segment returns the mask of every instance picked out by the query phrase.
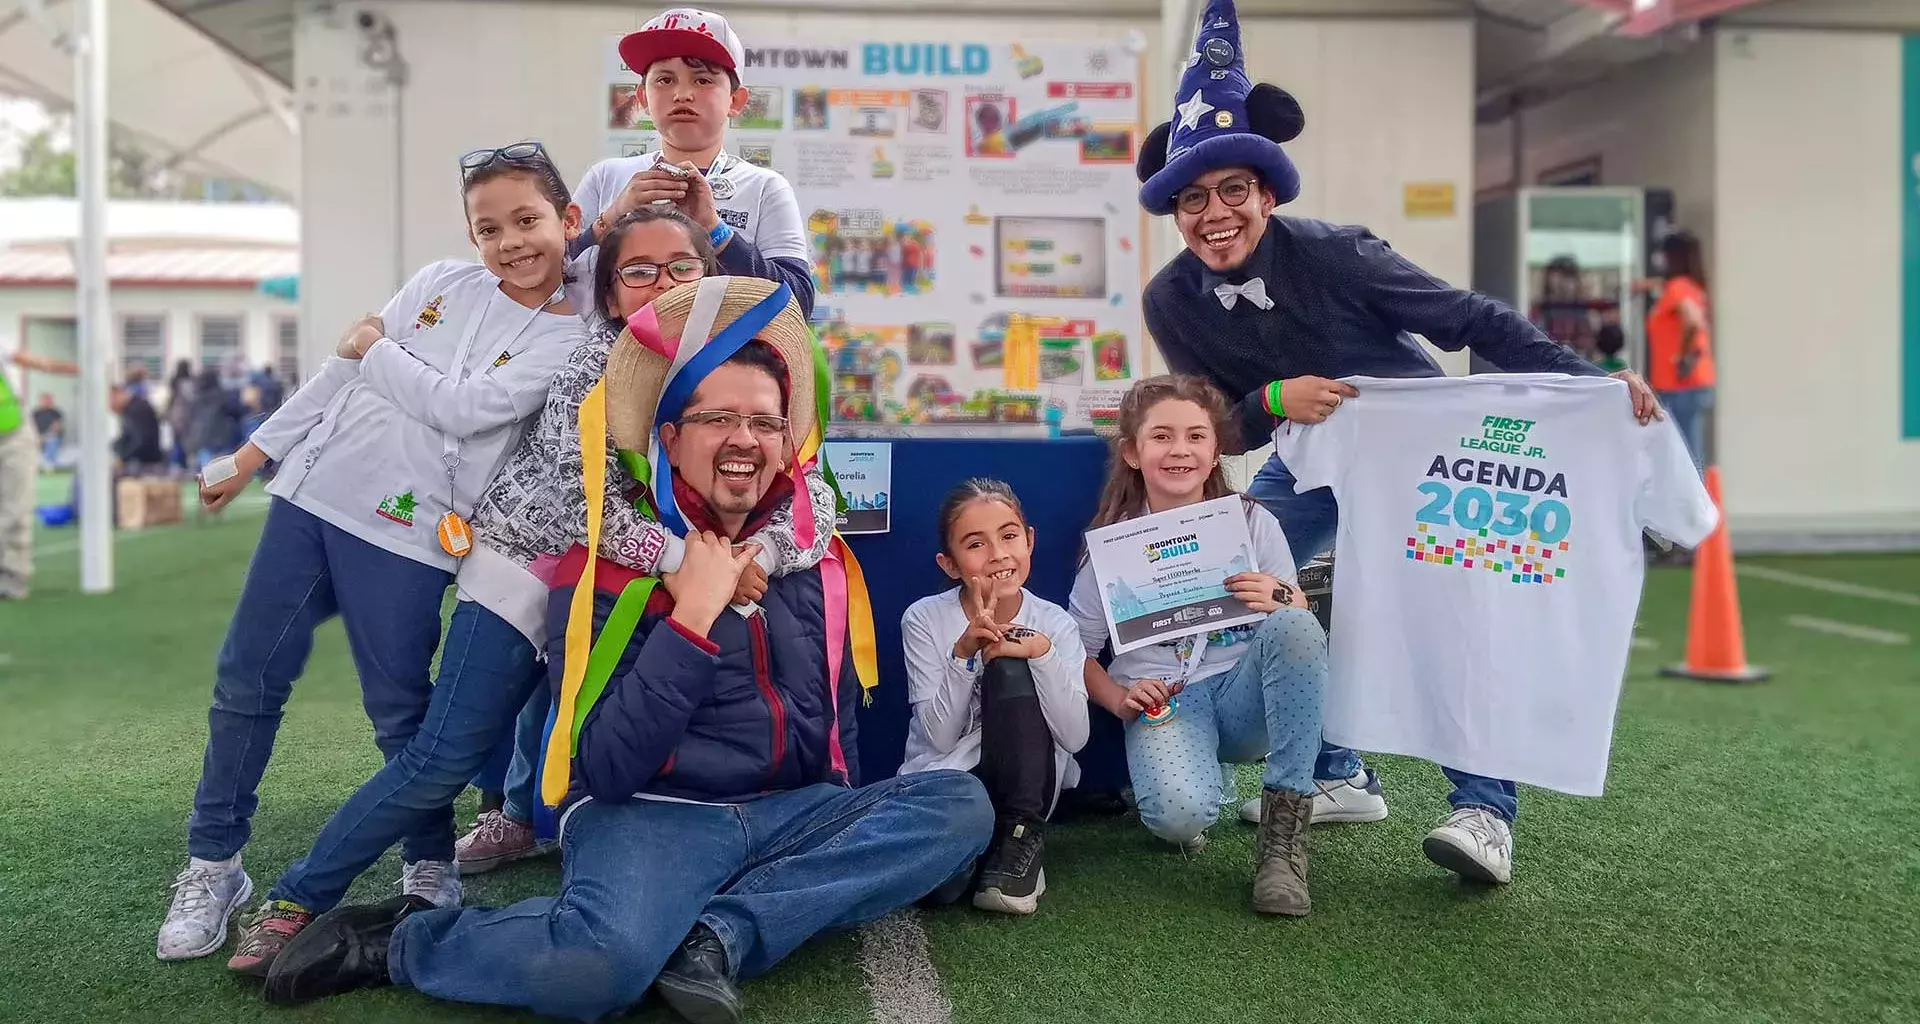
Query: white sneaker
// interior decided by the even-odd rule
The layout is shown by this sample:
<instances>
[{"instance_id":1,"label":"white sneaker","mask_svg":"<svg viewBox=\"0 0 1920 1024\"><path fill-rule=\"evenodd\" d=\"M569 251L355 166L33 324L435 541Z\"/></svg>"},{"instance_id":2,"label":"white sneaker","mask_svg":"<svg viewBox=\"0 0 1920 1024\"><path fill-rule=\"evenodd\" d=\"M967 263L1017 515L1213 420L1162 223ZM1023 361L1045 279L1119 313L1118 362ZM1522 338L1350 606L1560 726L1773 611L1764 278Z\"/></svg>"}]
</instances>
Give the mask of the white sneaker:
<instances>
[{"instance_id":1,"label":"white sneaker","mask_svg":"<svg viewBox=\"0 0 1920 1024\"><path fill-rule=\"evenodd\" d=\"M209 861L193 858L172 884L174 895L158 935L157 956L160 961L179 961L207 956L225 945L233 915L247 903L253 892L253 883L242 868L239 854L226 861Z\"/></svg>"},{"instance_id":2,"label":"white sneaker","mask_svg":"<svg viewBox=\"0 0 1920 1024\"><path fill-rule=\"evenodd\" d=\"M402 894L420 896L442 909L458 909L463 900L463 887L455 861L421 861L404 864L401 884Z\"/></svg>"},{"instance_id":3,"label":"white sneaker","mask_svg":"<svg viewBox=\"0 0 1920 1024\"><path fill-rule=\"evenodd\" d=\"M1372 822L1387 819L1389 812L1377 774L1370 769L1363 768L1350 778L1342 780L1314 780L1317 791L1313 803L1311 824ZM1260 823L1261 798L1254 797L1240 806L1240 816L1243 821L1253 824Z\"/></svg>"},{"instance_id":4,"label":"white sneaker","mask_svg":"<svg viewBox=\"0 0 1920 1024\"><path fill-rule=\"evenodd\" d=\"M1423 851L1431 861L1467 879L1486 883L1503 884L1510 882L1512 875L1512 836L1510 824L1486 809L1470 807L1456 810L1438 827L1431 831L1423 842Z\"/></svg>"}]
</instances>

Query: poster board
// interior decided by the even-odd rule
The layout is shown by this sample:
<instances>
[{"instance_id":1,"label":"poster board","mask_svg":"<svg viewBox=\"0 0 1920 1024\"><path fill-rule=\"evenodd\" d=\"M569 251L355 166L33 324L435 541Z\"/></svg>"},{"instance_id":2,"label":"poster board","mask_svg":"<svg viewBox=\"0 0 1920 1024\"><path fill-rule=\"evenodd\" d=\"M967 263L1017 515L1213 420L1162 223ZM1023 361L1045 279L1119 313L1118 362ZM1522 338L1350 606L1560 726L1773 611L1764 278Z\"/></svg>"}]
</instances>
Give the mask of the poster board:
<instances>
[{"instance_id":1,"label":"poster board","mask_svg":"<svg viewBox=\"0 0 1920 1024\"><path fill-rule=\"evenodd\" d=\"M782 40L779 46L747 48L742 78L749 100L729 132L727 149L744 160L779 170L795 190L812 245L816 286L815 326L827 348L833 385L830 430L837 434L1041 434L1107 424L1120 396L1143 367L1143 228L1132 164L1142 133L1139 59L1118 42L1056 43L855 41ZM634 155L658 148L658 135L637 102L638 75L623 66L613 37L607 41L605 156Z\"/></svg>"}]
</instances>

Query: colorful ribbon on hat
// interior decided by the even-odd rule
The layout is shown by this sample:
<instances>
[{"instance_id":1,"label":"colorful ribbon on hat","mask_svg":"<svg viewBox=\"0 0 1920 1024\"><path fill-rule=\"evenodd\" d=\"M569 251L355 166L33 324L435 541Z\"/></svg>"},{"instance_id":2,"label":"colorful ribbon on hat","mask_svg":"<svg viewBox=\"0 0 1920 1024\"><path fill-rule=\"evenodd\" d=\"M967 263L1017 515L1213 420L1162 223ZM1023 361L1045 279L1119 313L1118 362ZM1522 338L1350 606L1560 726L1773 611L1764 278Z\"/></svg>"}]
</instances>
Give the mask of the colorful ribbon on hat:
<instances>
[{"instance_id":1,"label":"colorful ribbon on hat","mask_svg":"<svg viewBox=\"0 0 1920 1024\"><path fill-rule=\"evenodd\" d=\"M579 410L588 555L570 602L561 687L542 766L541 794L544 804L557 808L570 786L571 763L585 719L605 689L642 616L658 578L648 576L625 587L596 640L592 634L595 568L602 530L607 446L605 378L589 391ZM644 488L651 486L659 521L683 537L688 528L673 499L670 463L660 445L659 424L676 421L701 379L754 338L790 302L791 291L783 285L697 351L681 352L683 339L663 338L650 305L631 317L627 325L637 340L673 363L657 412L649 457L624 449L617 452L622 464ZM877 646L871 601L861 567L844 538L836 533L821 566L826 622L826 656L834 718L829 740L831 766L845 777L847 767L840 737L838 696L845 646L850 639L857 678L867 705L878 681ZM817 465L835 496L836 509L844 507L844 496L826 461L819 459L830 386L825 352L810 331L817 415L807 438L797 448L791 471L797 544L810 549L817 539L812 498L803 474Z\"/></svg>"}]
</instances>

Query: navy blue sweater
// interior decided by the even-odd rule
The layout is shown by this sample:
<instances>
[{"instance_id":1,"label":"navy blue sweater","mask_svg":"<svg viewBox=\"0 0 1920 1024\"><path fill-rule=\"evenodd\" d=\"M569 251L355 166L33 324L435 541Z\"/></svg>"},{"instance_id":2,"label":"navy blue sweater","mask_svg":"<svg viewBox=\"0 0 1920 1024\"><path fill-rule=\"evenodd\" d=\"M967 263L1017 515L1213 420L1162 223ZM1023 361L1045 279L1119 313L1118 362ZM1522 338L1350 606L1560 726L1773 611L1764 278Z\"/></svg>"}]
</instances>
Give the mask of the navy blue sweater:
<instances>
[{"instance_id":1,"label":"navy blue sweater","mask_svg":"<svg viewBox=\"0 0 1920 1024\"><path fill-rule=\"evenodd\" d=\"M1242 437L1222 439L1223 452L1237 453L1264 443L1278 422L1265 408L1264 389L1270 381L1300 376L1424 377L1442 375L1442 370L1411 335L1417 332L1446 352L1468 348L1504 371L1601 375L1596 366L1548 338L1523 316L1498 300L1452 286L1423 271L1364 228L1275 215L1242 273L1225 278L1214 274L1190 251L1184 251L1151 279L1143 294L1147 328L1172 371L1206 377L1233 399ZM1243 298L1229 311L1211 291L1224 280L1244 280L1261 276L1275 308L1264 311Z\"/></svg>"}]
</instances>

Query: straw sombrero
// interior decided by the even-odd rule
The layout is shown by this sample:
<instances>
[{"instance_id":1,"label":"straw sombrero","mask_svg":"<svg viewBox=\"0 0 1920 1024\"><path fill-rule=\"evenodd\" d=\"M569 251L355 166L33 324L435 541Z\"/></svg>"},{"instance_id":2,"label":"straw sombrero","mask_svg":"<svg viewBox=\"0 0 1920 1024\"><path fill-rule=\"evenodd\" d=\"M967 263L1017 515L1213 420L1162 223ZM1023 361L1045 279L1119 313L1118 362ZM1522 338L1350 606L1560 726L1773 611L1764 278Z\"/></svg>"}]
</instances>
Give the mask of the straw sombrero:
<instances>
[{"instance_id":1,"label":"straw sombrero","mask_svg":"<svg viewBox=\"0 0 1920 1024\"><path fill-rule=\"evenodd\" d=\"M772 346L787 367L786 382L791 439L797 448L804 443L815 426L814 340L790 289L765 279L721 276L676 286L634 315L610 351L606 370L608 430L617 449L649 454L658 420L675 421L705 373L726 360L755 338Z\"/></svg>"},{"instance_id":2,"label":"straw sombrero","mask_svg":"<svg viewBox=\"0 0 1920 1024\"><path fill-rule=\"evenodd\" d=\"M571 785L571 758L588 713L597 701L643 613L657 577L645 577L626 584L597 639L594 635L595 554L601 547L609 440L622 463L654 499L642 512L683 537L689 528L673 497L673 468L661 445L658 424L677 421L703 378L754 339L770 344L785 365L790 440L794 539L802 549L814 549L817 540L813 500L803 474L816 463L840 506L838 484L820 456L828 388L826 360L788 286L757 278L710 277L673 288L633 315L610 351L605 378L587 394L579 409L587 557L570 602L561 683L543 759L540 794L547 806L558 806ZM823 640L836 711L845 645L852 648L855 679L865 692L877 684L877 646L870 601L859 565L843 538L834 535L820 563L826 634ZM833 767L846 770L837 721L829 739Z\"/></svg>"}]
</instances>

